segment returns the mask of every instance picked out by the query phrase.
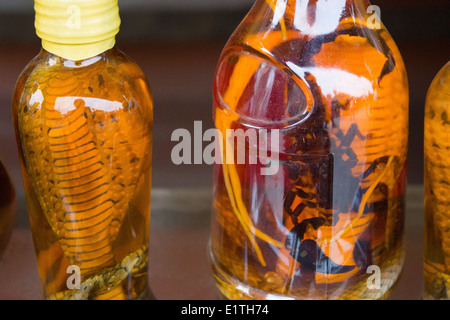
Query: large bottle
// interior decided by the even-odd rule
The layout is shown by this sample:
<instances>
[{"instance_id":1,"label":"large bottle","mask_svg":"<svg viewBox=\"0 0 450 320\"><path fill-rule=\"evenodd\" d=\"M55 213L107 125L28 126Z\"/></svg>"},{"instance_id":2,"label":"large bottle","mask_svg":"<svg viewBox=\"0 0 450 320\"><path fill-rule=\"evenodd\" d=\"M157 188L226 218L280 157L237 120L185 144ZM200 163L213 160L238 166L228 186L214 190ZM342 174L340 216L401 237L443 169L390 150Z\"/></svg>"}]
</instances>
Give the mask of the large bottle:
<instances>
[{"instance_id":1,"label":"large bottle","mask_svg":"<svg viewBox=\"0 0 450 320\"><path fill-rule=\"evenodd\" d=\"M425 120L425 253L424 274L425 282L424 299L450 299L450 182L449 178L450 173L450 63L449 61L444 68L437 75L430 87L426 101Z\"/></svg>"},{"instance_id":2,"label":"large bottle","mask_svg":"<svg viewBox=\"0 0 450 320\"><path fill-rule=\"evenodd\" d=\"M35 0L37 34L42 40L42 50L27 66L18 80L14 94L12 107L27 202L39 270L45 299L138 299L150 297L147 272L150 211L151 162L153 103L147 80L140 68L115 46L115 36L119 30L120 20L117 0Z\"/></svg>"},{"instance_id":3,"label":"large bottle","mask_svg":"<svg viewBox=\"0 0 450 320\"><path fill-rule=\"evenodd\" d=\"M385 299L401 272L403 259L404 199L405 194L408 133L408 82L402 58L393 40L368 2L360 0L258 0L225 47L217 67L214 90L214 118L220 143L222 157L215 168L214 207L211 240L211 259L217 285L223 295L230 299Z\"/></svg>"}]
</instances>

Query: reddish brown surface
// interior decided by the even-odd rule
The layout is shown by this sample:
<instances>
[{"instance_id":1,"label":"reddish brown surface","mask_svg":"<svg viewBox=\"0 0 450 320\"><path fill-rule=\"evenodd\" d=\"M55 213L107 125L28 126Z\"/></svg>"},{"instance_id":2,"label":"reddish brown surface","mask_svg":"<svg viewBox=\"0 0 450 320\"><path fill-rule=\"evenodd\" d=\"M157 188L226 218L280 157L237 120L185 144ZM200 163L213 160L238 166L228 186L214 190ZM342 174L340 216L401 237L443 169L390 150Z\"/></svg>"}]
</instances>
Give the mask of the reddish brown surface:
<instances>
[{"instance_id":1,"label":"reddish brown surface","mask_svg":"<svg viewBox=\"0 0 450 320\"><path fill-rule=\"evenodd\" d=\"M150 240L150 261L149 265L150 285L157 299L162 300L212 300L220 298L215 288L208 260L207 249L209 234L209 204L211 195L208 189L178 190L175 193L174 199L169 203L167 196L173 193L168 191L155 191L152 197L153 205ZM16 229L3 259L0 263L0 299L41 299L40 283L31 235L27 227L23 226ZM407 211L406 236L406 260L403 273L390 299L404 299L415 300L420 299L422 288L423 241L422 206L422 188L412 187L409 191ZM21 214L26 213L23 204L19 209Z\"/></svg>"},{"instance_id":2,"label":"reddish brown surface","mask_svg":"<svg viewBox=\"0 0 450 320\"><path fill-rule=\"evenodd\" d=\"M155 230L151 237L157 239L164 239L164 245L155 244L151 247L150 260L150 285L157 299L197 299L202 300L215 299L215 291L212 278L208 276L209 270L205 256L206 250L204 244L209 232L205 229L199 230L191 230L187 229L167 234L163 231ZM21 229L14 232L9 248L0 264L1 275L0 280L0 300L32 300L41 299L40 282L32 243L31 232Z\"/></svg>"}]
</instances>

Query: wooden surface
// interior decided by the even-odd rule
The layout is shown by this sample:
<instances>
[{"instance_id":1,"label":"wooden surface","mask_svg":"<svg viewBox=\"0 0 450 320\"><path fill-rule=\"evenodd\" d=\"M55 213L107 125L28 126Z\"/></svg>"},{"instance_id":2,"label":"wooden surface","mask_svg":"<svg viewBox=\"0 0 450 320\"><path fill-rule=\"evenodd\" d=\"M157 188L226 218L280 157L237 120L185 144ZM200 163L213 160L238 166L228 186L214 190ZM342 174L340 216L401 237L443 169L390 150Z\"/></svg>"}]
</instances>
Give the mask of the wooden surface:
<instances>
[{"instance_id":1,"label":"wooden surface","mask_svg":"<svg viewBox=\"0 0 450 320\"><path fill-rule=\"evenodd\" d=\"M162 300L214 300L219 298L215 288L208 260L207 247L209 236L211 197L211 189L206 187L201 189L154 189L152 196L152 211L150 245L149 283L157 299ZM41 298L40 283L38 275L31 235L28 226L25 224L16 228L4 257L0 263L0 299L16 299L35 300ZM400 279L391 297L394 300L419 300L421 296L423 278L422 274L423 254L423 189L419 186L410 186L407 197L406 220L406 259L404 269ZM18 207L21 213L26 209L23 203Z\"/></svg>"}]
</instances>

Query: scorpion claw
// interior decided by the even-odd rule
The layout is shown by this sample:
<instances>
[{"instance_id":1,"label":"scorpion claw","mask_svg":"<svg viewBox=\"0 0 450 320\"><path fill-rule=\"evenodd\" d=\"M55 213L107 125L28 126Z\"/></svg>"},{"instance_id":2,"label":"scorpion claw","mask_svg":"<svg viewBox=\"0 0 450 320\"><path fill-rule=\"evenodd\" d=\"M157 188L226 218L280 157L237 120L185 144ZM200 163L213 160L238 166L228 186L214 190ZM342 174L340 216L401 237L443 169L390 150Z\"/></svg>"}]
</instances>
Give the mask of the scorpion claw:
<instances>
[{"instance_id":1,"label":"scorpion claw","mask_svg":"<svg viewBox=\"0 0 450 320\"><path fill-rule=\"evenodd\" d=\"M286 239L285 246L290 252L291 257L302 264L302 266L322 274L335 274L346 273L353 270L356 266L343 266L336 263L329 258L325 254L315 241L309 239L303 240L308 226L309 224L316 230L326 223L325 219L321 218L312 218L304 221L293 228Z\"/></svg>"},{"instance_id":2,"label":"scorpion claw","mask_svg":"<svg viewBox=\"0 0 450 320\"><path fill-rule=\"evenodd\" d=\"M324 254L324 253L315 241L307 239L300 243L298 247L291 248L291 255L295 260L299 262L305 267L318 273L325 274L340 274L349 272L356 268L353 266L346 266L340 265L336 263Z\"/></svg>"}]
</instances>

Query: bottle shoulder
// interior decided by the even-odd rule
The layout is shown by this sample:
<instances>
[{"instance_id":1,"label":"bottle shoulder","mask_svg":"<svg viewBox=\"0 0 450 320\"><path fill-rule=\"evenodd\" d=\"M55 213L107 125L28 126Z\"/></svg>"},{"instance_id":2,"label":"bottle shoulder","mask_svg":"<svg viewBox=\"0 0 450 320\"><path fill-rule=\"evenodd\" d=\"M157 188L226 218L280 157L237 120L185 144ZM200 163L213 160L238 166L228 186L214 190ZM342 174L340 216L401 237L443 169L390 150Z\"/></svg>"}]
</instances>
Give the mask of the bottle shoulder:
<instances>
[{"instance_id":1,"label":"bottle shoulder","mask_svg":"<svg viewBox=\"0 0 450 320\"><path fill-rule=\"evenodd\" d=\"M450 87L450 60L438 73L432 82L430 86L429 94L433 94L444 93L448 95L448 94Z\"/></svg>"},{"instance_id":2,"label":"bottle shoulder","mask_svg":"<svg viewBox=\"0 0 450 320\"><path fill-rule=\"evenodd\" d=\"M364 18L339 14L339 10L323 9L322 15L332 14L334 23L323 19L317 19L310 25L305 25L300 16L290 15L289 8L277 15L276 11L259 1L237 29L226 45L219 60L214 81L214 98L217 106L233 116L253 125L265 126L268 121L272 125L282 122L293 123L294 127L301 123L311 123L311 127L317 127L319 121L364 115L363 119L382 119L386 112L400 116L404 125L408 116L409 90L407 74L401 55L392 37L381 23L376 29L368 25ZM320 21L327 21L326 26L320 25Z\"/></svg>"},{"instance_id":3,"label":"bottle shoulder","mask_svg":"<svg viewBox=\"0 0 450 320\"><path fill-rule=\"evenodd\" d=\"M449 94L450 90L450 60L438 73L432 82L429 88L426 101L426 109L434 111L433 113L446 111L446 112L450 110L450 98Z\"/></svg>"},{"instance_id":4,"label":"bottle shoulder","mask_svg":"<svg viewBox=\"0 0 450 320\"><path fill-rule=\"evenodd\" d=\"M386 68L400 70L406 75L405 69L401 55L393 39L377 15L366 8L368 4L363 1L336 1L336 3L319 6L315 4L308 8L288 2L283 5L280 1L270 5L268 1L261 0L256 2L254 6L238 27L230 38L224 50L223 59L231 51L248 51L260 55L263 59L272 58L287 67L291 65L300 68L315 66L319 68L345 68L351 64L355 67L369 71L375 76L375 70L380 72L388 59L385 72L390 71Z\"/></svg>"},{"instance_id":5,"label":"bottle shoulder","mask_svg":"<svg viewBox=\"0 0 450 320\"><path fill-rule=\"evenodd\" d=\"M13 108L18 103L23 92L25 85L25 84L30 76L34 71L39 64L41 63L42 57L41 58L42 51L31 60L28 63L21 72L16 82L13 94L13 100L12 98Z\"/></svg>"},{"instance_id":6,"label":"bottle shoulder","mask_svg":"<svg viewBox=\"0 0 450 320\"><path fill-rule=\"evenodd\" d=\"M80 61L66 60L42 50L40 54L28 64L19 78L14 97L13 105L28 105L31 109L35 103L46 102L53 105L59 101L64 104L74 100L83 100L86 105L94 105L99 108L103 105L116 106L120 105L126 108L128 104L138 105L143 108L152 108L152 98L150 88L144 73L133 60L116 48L114 48L98 56Z\"/></svg>"}]
</instances>

